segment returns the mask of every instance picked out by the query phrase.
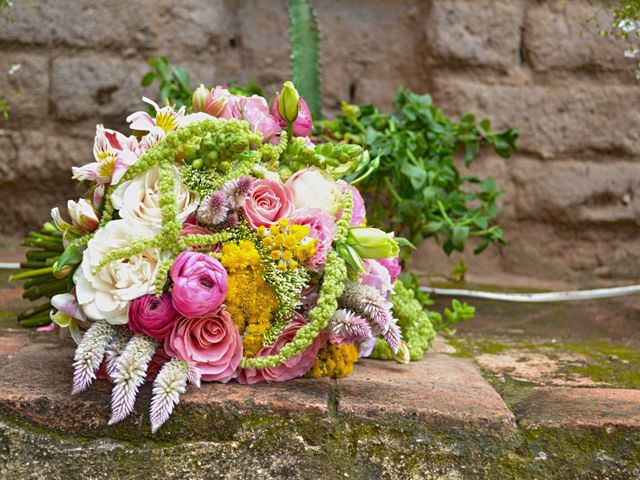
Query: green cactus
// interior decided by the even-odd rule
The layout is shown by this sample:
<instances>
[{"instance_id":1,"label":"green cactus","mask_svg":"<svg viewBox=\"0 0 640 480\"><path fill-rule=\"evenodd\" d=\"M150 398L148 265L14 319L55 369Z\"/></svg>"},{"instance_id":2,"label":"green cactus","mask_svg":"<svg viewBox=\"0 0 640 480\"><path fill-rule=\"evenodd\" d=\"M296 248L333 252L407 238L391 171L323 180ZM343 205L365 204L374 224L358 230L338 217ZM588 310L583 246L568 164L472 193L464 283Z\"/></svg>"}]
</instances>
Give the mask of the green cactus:
<instances>
[{"instance_id":1,"label":"green cactus","mask_svg":"<svg viewBox=\"0 0 640 480\"><path fill-rule=\"evenodd\" d=\"M291 66L293 82L308 105L314 120L319 120L321 116L322 101L320 81L320 71L319 64L320 60L319 33L317 20L310 0L288 0L288 11L290 19L289 33L291 48Z\"/></svg>"}]
</instances>

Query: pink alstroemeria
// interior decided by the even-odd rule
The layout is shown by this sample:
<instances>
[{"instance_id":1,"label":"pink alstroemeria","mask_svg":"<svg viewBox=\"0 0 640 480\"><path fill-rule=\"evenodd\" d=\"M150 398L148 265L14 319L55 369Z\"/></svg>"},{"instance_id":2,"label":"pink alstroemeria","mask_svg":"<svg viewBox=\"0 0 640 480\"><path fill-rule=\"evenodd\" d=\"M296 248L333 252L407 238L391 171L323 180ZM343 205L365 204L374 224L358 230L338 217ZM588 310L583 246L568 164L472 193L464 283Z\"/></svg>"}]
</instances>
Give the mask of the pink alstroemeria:
<instances>
[{"instance_id":1,"label":"pink alstroemeria","mask_svg":"<svg viewBox=\"0 0 640 480\"><path fill-rule=\"evenodd\" d=\"M78 321L85 321L85 316L74 294L69 293L55 295L51 299L51 306L58 311L50 313L51 321L60 326L69 328L69 332L76 343L79 344L82 338L78 325Z\"/></svg>"},{"instance_id":2,"label":"pink alstroemeria","mask_svg":"<svg viewBox=\"0 0 640 480\"><path fill-rule=\"evenodd\" d=\"M125 174L130 165L136 162L138 158L136 151L138 147L138 143L135 137L127 137L120 133L109 129L105 129L103 125L98 125L96 129L96 134L93 151L95 162L90 163L81 167L72 167L73 178L81 181L86 180L93 181L100 185L113 184L117 184Z\"/></svg>"},{"instance_id":3,"label":"pink alstroemeria","mask_svg":"<svg viewBox=\"0 0 640 480\"><path fill-rule=\"evenodd\" d=\"M145 132L153 132L157 126L166 133L176 130L179 125L179 121L185 114L185 106L181 107L177 112L170 106L161 107L155 102L147 97L143 97L143 101L151 105L155 108L156 112L155 118L146 112L142 111L135 112L127 117L126 120L130 125L130 129Z\"/></svg>"}]
</instances>

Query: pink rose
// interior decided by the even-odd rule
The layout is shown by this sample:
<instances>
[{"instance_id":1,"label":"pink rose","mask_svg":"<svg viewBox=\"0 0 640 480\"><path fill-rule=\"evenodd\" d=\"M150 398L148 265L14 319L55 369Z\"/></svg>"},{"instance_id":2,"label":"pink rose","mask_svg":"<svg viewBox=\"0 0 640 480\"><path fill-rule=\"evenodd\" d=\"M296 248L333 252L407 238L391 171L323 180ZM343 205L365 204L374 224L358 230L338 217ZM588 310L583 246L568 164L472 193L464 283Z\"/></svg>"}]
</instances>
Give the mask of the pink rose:
<instances>
[{"instance_id":1,"label":"pink rose","mask_svg":"<svg viewBox=\"0 0 640 480\"><path fill-rule=\"evenodd\" d=\"M292 211L292 194L288 187L277 181L266 179L261 179L253 182L251 189L244 202L242 208L245 217L249 223L254 228L275 224L281 219L289 216Z\"/></svg>"},{"instance_id":2,"label":"pink rose","mask_svg":"<svg viewBox=\"0 0 640 480\"><path fill-rule=\"evenodd\" d=\"M134 333L142 333L156 339L160 340L167 337L179 315L172 303L171 297L168 293L164 293L159 297L153 294L145 295L134 300L129 307L128 316L128 323L130 330Z\"/></svg>"},{"instance_id":3,"label":"pink rose","mask_svg":"<svg viewBox=\"0 0 640 480\"><path fill-rule=\"evenodd\" d=\"M338 180L340 187L340 189L343 195L348 191L351 193L353 205L352 216L350 226L355 227L360 227L364 225L366 215L366 211L364 201L358 189L354 186L342 180ZM343 211L340 211L338 217L339 219Z\"/></svg>"},{"instance_id":4,"label":"pink rose","mask_svg":"<svg viewBox=\"0 0 640 480\"><path fill-rule=\"evenodd\" d=\"M376 261L386 268L390 275L392 283L396 281L396 280L402 272L402 268L399 255L395 257L383 258Z\"/></svg>"},{"instance_id":5,"label":"pink rose","mask_svg":"<svg viewBox=\"0 0 640 480\"><path fill-rule=\"evenodd\" d=\"M312 343L305 351L282 364L276 367L260 369L248 368L242 369L238 376L238 382L242 384L249 384L265 382L279 382L288 380L302 376L310 369L319 350L327 341L329 337L329 333L323 332L314 339ZM263 347L256 356L265 356L277 354L281 350L283 346L292 341L299 329L307 323L305 318L295 311L293 320L283 331L280 336L273 345Z\"/></svg>"},{"instance_id":6,"label":"pink rose","mask_svg":"<svg viewBox=\"0 0 640 480\"><path fill-rule=\"evenodd\" d=\"M308 137L312 131L313 125L311 113L304 98L300 98L299 103L298 115L293 124L293 135L299 137ZM279 92L274 99L271 113L282 128L286 128L287 122L279 115L277 106L278 104Z\"/></svg>"},{"instance_id":7,"label":"pink rose","mask_svg":"<svg viewBox=\"0 0 640 480\"><path fill-rule=\"evenodd\" d=\"M368 259L364 259L363 263L365 267L363 271L359 276L361 284L371 286L381 292L385 297L390 298L393 293L392 280L388 271L378 260Z\"/></svg>"},{"instance_id":8,"label":"pink rose","mask_svg":"<svg viewBox=\"0 0 640 480\"><path fill-rule=\"evenodd\" d=\"M316 249L314 255L308 262L308 266L311 270L316 272L322 269L326 262L327 255L331 248L331 246L337 232L337 227L334 222L334 217L324 210L317 208L302 208L304 209L295 210L290 218L291 223L303 225L310 228L310 236L316 239Z\"/></svg>"},{"instance_id":9,"label":"pink rose","mask_svg":"<svg viewBox=\"0 0 640 480\"><path fill-rule=\"evenodd\" d=\"M267 102L263 97L254 95L247 98L240 97L238 104L238 108L242 118L248 121L252 131L261 133L265 141L274 141L279 140L278 136L282 129L276 119L270 114Z\"/></svg>"},{"instance_id":10,"label":"pink rose","mask_svg":"<svg viewBox=\"0 0 640 480\"><path fill-rule=\"evenodd\" d=\"M194 234L199 235L214 235L215 233L207 229L197 225L195 215L191 215L182 225L182 229L179 235L182 236L190 235ZM219 251L219 245L218 244L210 246L210 251L215 252Z\"/></svg>"},{"instance_id":11,"label":"pink rose","mask_svg":"<svg viewBox=\"0 0 640 480\"><path fill-rule=\"evenodd\" d=\"M229 314L222 308L216 312L200 318L183 318L178 319L164 345L166 351L170 356L184 360L195 365L202 372L202 381L217 381L225 383L236 376L236 370L242 358L243 353L241 337Z\"/></svg>"},{"instance_id":12,"label":"pink rose","mask_svg":"<svg viewBox=\"0 0 640 480\"><path fill-rule=\"evenodd\" d=\"M171 268L170 274L173 284L171 295L174 306L178 312L187 317L199 317L215 311L222 304L227 292L228 277L225 269L219 261L203 253L188 251L184 251L178 255Z\"/></svg>"}]
</instances>

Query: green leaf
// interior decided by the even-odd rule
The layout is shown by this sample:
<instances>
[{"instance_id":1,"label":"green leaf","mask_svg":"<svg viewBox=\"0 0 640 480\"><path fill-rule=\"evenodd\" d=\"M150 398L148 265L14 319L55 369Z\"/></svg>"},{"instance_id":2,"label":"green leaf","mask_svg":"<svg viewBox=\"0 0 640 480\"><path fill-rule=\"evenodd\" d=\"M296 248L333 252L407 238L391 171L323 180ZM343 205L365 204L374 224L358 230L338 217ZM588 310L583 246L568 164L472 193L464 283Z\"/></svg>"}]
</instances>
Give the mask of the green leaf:
<instances>
[{"instance_id":1,"label":"green leaf","mask_svg":"<svg viewBox=\"0 0 640 480\"><path fill-rule=\"evenodd\" d=\"M469 235L469 227L465 226L454 226L452 228L451 241L454 249L460 251L464 251L464 245Z\"/></svg>"},{"instance_id":2,"label":"green leaf","mask_svg":"<svg viewBox=\"0 0 640 480\"><path fill-rule=\"evenodd\" d=\"M421 168L414 165L408 162L406 162L402 165L401 170L409 179L414 189L417 190L423 186L426 181L427 176L425 171Z\"/></svg>"},{"instance_id":3,"label":"green leaf","mask_svg":"<svg viewBox=\"0 0 640 480\"><path fill-rule=\"evenodd\" d=\"M169 79L168 68L168 61L166 57L160 57L156 60L156 64L155 66L161 80L167 80Z\"/></svg>"},{"instance_id":4,"label":"green leaf","mask_svg":"<svg viewBox=\"0 0 640 480\"><path fill-rule=\"evenodd\" d=\"M173 77L177 80L181 88L186 91L190 91L189 82L189 75L186 70L180 67L174 66L172 70Z\"/></svg>"},{"instance_id":5,"label":"green leaf","mask_svg":"<svg viewBox=\"0 0 640 480\"><path fill-rule=\"evenodd\" d=\"M154 72L147 72L149 73L145 74L141 80L141 86L146 87L150 86L156 78L156 76Z\"/></svg>"}]
</instances>

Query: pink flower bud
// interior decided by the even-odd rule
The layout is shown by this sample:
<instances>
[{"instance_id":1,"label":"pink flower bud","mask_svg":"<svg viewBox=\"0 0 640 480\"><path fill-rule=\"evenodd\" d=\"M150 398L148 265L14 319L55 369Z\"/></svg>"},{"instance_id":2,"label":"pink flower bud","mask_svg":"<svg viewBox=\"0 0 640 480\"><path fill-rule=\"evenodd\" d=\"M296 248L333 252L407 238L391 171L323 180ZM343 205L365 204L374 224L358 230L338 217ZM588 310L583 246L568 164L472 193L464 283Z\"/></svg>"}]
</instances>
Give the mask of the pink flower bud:
<instances>
[{"instance_id":1,"label":"pink flower bud","mask_svg":"<svg viewBox=\"0 0 640 480\"><path fill-rule=\"evenodd\" d=\"M194 112L201 112L205 111L207 99L209 98L210 94L210 90L206 88L201 84L194 92L192 98L192 103Z\"/></svg>"},{"instance_id":2,"label":"pink flower bud","mask_svg":"<svg viewBox=\"0 0 640 480\"><path fill-rule=\"evenodd\" d=\"M185 251L178 255L171 268L171 279L173 283L171 294L174 307L183 315L187 317L199 317L216 311L226 297L228 277L225 269L219 261L205 254L191 251Z\"/></svg>"}]
</instances>

